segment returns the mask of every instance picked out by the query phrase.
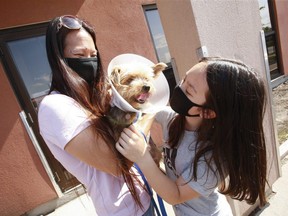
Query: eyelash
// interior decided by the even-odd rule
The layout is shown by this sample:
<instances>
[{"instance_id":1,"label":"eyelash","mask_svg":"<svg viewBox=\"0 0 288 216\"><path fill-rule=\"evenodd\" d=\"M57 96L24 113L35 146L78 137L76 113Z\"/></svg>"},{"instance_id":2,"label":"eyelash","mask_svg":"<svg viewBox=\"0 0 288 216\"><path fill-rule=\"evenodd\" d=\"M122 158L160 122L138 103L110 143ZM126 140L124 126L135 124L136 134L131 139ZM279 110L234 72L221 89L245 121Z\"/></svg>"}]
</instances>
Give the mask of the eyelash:
<instances>
[{"instance_id":1,"label":"eyelash","mask_svg":"<svg viewBox=\"0 0 288 216\"><path fill-rule=\"evenodd\" d=\"M192 97L193 97L193 94L192 94L186 90L186 94Z\"/></svg>"}]
</instances>

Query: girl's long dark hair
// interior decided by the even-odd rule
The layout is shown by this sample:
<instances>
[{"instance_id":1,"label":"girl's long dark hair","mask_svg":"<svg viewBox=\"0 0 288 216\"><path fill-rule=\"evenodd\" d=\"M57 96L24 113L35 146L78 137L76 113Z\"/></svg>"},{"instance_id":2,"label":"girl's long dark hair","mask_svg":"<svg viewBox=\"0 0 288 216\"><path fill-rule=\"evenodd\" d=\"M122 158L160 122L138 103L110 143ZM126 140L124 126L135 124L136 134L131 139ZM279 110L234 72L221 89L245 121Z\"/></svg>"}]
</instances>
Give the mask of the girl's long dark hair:
<instances>
[{"instance_id":1,"label":"girl's long dark hair","mask_svg":"<svg viewBox=\"0 0 288 216\"><path fill-rule=\"evenodd\" d=\"M52 72L52 79L50 91L49 93L55 90L74 99L92 115L90 115L96 138L97 136L101 137L105 142L115 157L115 161L119 170L127 184L132 196L136 203L140 208L144 208L142 204L134 183L136 181L140 186L144 188L143 184L136 177L134 173L130 170L122 156L115 148L115 141L113 137L113 132L108 121L104 116L110 110L110 101L111 97L108 93L108 88L106 84L105 75L102 66L100 55L96 45L96 35L91 25L86 21L82 21L82 26L91 36L94 42L97 51L98 63L98 67L97 76L92 85L90 85L68 66L65 61L63 52L65 39L68 33L73 30L63 27L59 29L59 17L55 18L49 23L46 34L46 49L48 58Z\"/></svg>"},{"instance_id":2,"label":"girl's long dark hair","mask_svg":"<svg viewBox=\"0 0 288 216\"><path fill-rule=\"evenodd\" d=\"M266 150L263 128L263 121L266 103L266 95L264 83L260 76L243 63L233 60L218 58L206 58L201 61L206 63L207 82L209 87L209 91L206 96L206 101L205 106L215 111L216 115L216 119L204 119L197 132L197 139L196 154L191 166L193 166L193 171L191 180L197 181L197 164L200 158L205 158L208 166L213 172L212 163L214 163L220 178L219 185L219 191L224 194L241 201L244 200L249 204L254 204L259 196L261 206L266 203L265 190L267 165ZM178 115L170 122L169 137L169 142L170 146L174 147L178 145L178 140L182 137L184 130L185 117ZM224 181L228 175L228 182ZM212 155L208 159L207 155Z\"/></svg>"}]
</instances>

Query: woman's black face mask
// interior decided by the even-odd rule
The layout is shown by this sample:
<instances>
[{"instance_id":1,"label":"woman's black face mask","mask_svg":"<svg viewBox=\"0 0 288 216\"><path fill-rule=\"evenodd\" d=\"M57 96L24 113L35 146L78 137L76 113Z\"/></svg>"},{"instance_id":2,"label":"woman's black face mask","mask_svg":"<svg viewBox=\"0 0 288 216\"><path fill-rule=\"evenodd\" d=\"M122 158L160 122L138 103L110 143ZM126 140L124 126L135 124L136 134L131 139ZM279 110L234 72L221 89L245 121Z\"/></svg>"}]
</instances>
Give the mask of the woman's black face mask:
<instances>
[{"instance_id":1,"label":"woman's black face mask","mask_svg":"<svg viewBox=\"0 0 288 216\"><path fill-rule=\"evenodd\" d=\"M188 97L186 96L182 90L179 85L177 85L174 90L171 97L170 101L170 105L173 110L177 113L181 115L192 117L197 117L201 116L199 114L193 115L191 115L188 113L191 108L195 106L198 107L204 107L201 105L195 104L194 102L190 101Z\"/></svg>"},{"instance_id":2,"label":"woman's black face mask","mask_svg":"<svg viewBox=\"0 0 288 216\"><path fill-rule=\"evenodd\" d=\"M66 61L68 66L72 69L82 78L90 85L91 85L96 78L97 77L98 63L98 58L96 57L92 57L94 58L65 58Z\"/></svg>"}]
</instances>

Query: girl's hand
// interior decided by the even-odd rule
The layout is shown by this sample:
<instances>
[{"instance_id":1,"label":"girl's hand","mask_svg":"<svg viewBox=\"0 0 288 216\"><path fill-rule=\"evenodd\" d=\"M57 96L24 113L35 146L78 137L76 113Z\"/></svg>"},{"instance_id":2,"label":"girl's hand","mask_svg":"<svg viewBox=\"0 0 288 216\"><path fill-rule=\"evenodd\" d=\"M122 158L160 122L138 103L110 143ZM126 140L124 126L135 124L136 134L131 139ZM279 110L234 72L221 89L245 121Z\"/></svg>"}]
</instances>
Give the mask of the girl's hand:
<instances>
[{"instance_id":1,"label":"girl's hand","mask_svg":"<svg viewBox=\"0 0 288 216\"><path fill-rule=\"evenodd\" d=\"M141 162L149 152L148 148L149 148L144 138L143 134L138 131L135 127L134 124L123 130L117 143L116 144L116 148L123 156L132 161L137 163L137 164L141 163Z\"/></svg>"}]
</instances>

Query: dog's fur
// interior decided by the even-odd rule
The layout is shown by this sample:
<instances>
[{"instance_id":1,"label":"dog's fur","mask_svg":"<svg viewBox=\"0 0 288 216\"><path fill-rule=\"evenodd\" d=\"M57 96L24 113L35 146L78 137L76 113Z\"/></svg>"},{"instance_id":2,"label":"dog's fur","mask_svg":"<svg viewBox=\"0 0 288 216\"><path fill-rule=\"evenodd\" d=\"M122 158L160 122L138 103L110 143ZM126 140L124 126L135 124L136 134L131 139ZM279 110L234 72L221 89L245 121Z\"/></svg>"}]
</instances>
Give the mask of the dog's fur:
<instances>
[{"instance_id":1,"label":"dog's fur","mask_svg":"<svg viewBox=\"0 0 288 216\"><path fill-rule=\"evenodd\" d=\"M116 66L113 69L109 77L111 82L117 91L131 106L140 111L144 108L150 105L149 102L149 97L155 92L155 88L151 81L159 76L159 74L168 66L163 63L159 63L155 64L152 68L144 65L140 65L135 63L128 64ZM134 112L127 112L122 110L115 106L110 109L110 111L107 116L113 128L114 134L115 135L114 139L118 140L120 135L124 128L130 126L136 119L138 115ZM150 151L152 156L157 164L159 164L161 158L161 154L158 150L154 143L149 142L150 144ZM146 118L141 118L137 120L140 121L142 120Z\"/></svg>"}]
</instances>

